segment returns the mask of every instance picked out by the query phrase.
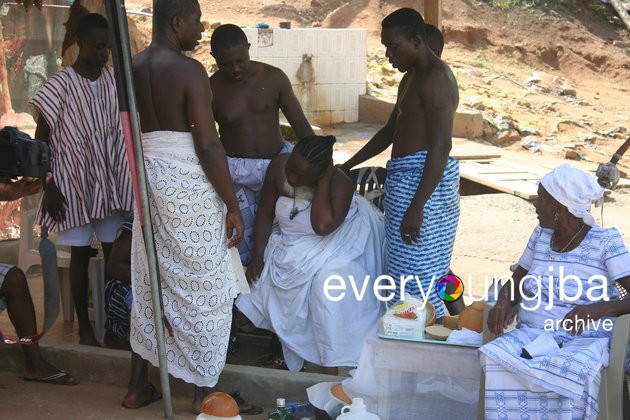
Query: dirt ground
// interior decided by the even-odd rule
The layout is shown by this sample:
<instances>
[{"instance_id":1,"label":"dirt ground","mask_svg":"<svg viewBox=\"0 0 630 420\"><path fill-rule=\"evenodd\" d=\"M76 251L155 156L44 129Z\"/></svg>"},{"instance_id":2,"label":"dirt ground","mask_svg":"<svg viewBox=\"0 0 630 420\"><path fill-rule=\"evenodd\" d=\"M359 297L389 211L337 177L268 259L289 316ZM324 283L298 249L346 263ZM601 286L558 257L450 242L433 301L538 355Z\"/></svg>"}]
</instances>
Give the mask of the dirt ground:
<instances>
[{"instance_id":1,"label":"dirt ground","mask_svg":"<svg viewBox=\"0 0 630 420\"><path fill-rule=\"evenodd\" d=\"M597 0L522 1L510 0L454 0L443 2L443 32L447 41L442 58L454 69L460 88L460 109L480 111L486 120L483 141L519 154L526 163L533 153L596 163L606 161L630 134L630 51L613 45L613 40L630 40L630 35L612 7ZM368 92L376 97L395 98L397 84L402 75L389 65L380 42L380 22L387 14L400 7L414 7L423 12L424 1L396 0L364 0L354 1L328 0L222 0L210 1L200 0L204 18L209 24L232 23L251 27L261 22L277 28L282 21L290 21L293 27L368 28ZM517 260L536 221L532 206L526 201L504 194L462 197L462 213L452 268L463 278L472 275L475 293L481 293L484 277L505 274L509 265ZM630 233L630 224L625 222L624 207L630 203L628 191L617 190L605 204L604 225L617 225L623 233ZM209 53L209 32L193 55L211 69L213 61ZM141 9L148 7L149 1L127 1L128 7ZM630 160L627 156L618 165L626 177L630 171ZM139 22L139 28L148 28L148 19ZM501 8L501 4L518 4L513 7ZM511 229L496 229L498 223Z\"/></svg>"},{"instance_id":2,"label":"dirt ground","mask_svg":"<svg viewBox=\"0 0 630 420\"><path fill-rule=\"evenodd\" d=\"M630 117L630 50L612 45L613 40L630 40L630 35L612 7L597 0L562 0L551 2L532 0L453 0L443 2L443 30L446 40L443 58L454 70L460 86L460 109L476 110L482 113L487 122L483 139L504 148L597 162L609 160L612 154L629 135ZM395 97L397 83L402 76L389 66L380 43L380 22L384 16L399 7L415 7L424 11L424 1L410 0L362 0L354 1L328 0L212 0L200 0L204 20L210 23L232 23L252 27L261 22L277 28L282 21L290 21L293 27L368 28L368 92L378 97ZM209 53L209 32L193 55L210 69L213 61ZM147 9L151 1L127 1L128 8ZM626 175L630 170L630 161L628 157L618 165ZM149 20L138 18L140 27L148 37ZM505 4L518 4L513 7L501 8Z\"/></svg>"}]
</instances>

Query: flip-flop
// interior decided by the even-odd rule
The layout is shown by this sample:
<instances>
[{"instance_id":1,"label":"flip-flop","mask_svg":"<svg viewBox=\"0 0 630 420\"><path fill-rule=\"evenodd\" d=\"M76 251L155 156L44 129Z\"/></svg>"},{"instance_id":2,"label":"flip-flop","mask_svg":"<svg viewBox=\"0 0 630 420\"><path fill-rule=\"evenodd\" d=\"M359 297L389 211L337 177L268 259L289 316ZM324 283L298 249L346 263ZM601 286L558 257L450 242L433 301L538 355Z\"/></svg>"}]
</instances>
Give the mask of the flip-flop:
<instances>
[{"instance_id":1,"label":"flip-flop","mask_svg":"<svg viewBox=\"0 0 630 420\"><path fill-rule=\"evenodd\" d=\"M254 405L248 402L242 398L239 391L234 391L230 394L237 404L239 408L239 414L244 415L255 415L263 413L263 408L259 406Z\"/></svg>"},{"instance_id":2,"label":"flip-flop","mask_svg":"<svg viewBox=\"0 0 630 420\"><path fill-rule=\"evenodd\" d=\"M157 390L153 384L149 383L148 385L149 391L149 395L142 403L137 406L130 406L126 404L124 400L121 403L121 407L129 409L138 409L146 406L161 399L162 397L161 393Z\"/></svg>"},{"instance_id":3,"label":"flip-flop","mask_svg":"<svg viewBox=\"0 0 630 420\"><path fill-rule=\"evenodd\" d=\"M28 378L24 377L24 381L38 382L58 385L62 385L69 386L77 385L81 382L71 375L61 369L60 371L54 374L50 375L46 377L34 378ZM67 381L61 380L65 378L70 378L74 380L69 382Z\"/></svg>"}]
</instances>

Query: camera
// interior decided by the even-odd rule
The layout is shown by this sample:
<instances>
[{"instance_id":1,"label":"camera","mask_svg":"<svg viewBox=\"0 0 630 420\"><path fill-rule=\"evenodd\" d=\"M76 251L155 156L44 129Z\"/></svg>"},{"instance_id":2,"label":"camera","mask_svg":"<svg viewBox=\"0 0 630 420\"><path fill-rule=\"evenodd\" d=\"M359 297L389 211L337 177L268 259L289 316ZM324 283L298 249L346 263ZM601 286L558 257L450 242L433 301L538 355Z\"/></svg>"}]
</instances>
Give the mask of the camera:
<instances>
[{"instance_id":1,"label":"camera","mask_svg":"<svg viewBox=\"0 0 630 420\"><path fill-rule=\"evenodd\" d=\"M50 150L47 143L33 139L27 134L14 127L5 127L0 132L0 178L5 179L15 179L19 177L27 177L40 178L45 177L50 170Z\"/></svg>"}]
</instances>

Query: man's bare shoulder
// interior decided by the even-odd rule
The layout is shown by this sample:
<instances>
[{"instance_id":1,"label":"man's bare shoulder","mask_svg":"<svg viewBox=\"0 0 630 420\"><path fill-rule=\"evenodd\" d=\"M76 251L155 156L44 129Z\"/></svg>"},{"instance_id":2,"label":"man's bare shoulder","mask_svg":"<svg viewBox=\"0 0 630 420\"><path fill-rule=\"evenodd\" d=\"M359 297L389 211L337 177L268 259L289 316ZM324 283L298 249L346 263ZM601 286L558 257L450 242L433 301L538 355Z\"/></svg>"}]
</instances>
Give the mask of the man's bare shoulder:
<instances>
[{"instance_id":1,"label":"man's bare shoulder","mask_svg":"<svg viewBox=\"0 0 630 420\"><path fill-rule=\"evenodd\" d=\"M196 80L197 76L207 79L207 73L202 64L198 61L166 48L152 47L151 46L133 57L134 69L138 70L155 71L171 71L170 77L177 80L184 80L189 81L192 76Z\"/></svg>"}]
</instances>

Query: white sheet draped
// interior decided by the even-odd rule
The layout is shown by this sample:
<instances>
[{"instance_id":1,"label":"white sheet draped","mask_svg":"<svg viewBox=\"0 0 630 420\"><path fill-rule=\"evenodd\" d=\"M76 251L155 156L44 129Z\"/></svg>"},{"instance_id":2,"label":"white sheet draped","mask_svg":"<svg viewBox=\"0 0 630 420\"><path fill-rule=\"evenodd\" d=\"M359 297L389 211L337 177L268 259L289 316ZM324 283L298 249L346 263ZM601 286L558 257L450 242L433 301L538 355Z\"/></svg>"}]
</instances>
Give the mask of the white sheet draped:
<instances>
[{"instance_id":1,"label":"white sheet draped","mask_svg":"<svg viewBox=\"0 0 630 420\"><path fill-rule=\"evenodd\" d=\"M382 273L384 230L382 216L371 204L361 197L355 196L346 220L337 230L326 236L315 235L311 226L310 201L300 198L280 197L276 204L276 215L280 225L270 235L265 254L265 265L259 280L253 289L251 295L238 297L236 306L258 327L273 331L280 337L287 366L292 370L300 370L305 360L321 366L357 366L363 341L370 331L375 330L383 307L373 294L373 280ZM340 301L334 302L326 298L324 291L324 281L331 275L338 275L346 280L346 296ZM363 299L358 302L348 281L350 275L355 277L357 290L361 291L366 276L370 276ZM301 211L291 221L290 214L294 207Z\"/></svg>"}]
</instances>

